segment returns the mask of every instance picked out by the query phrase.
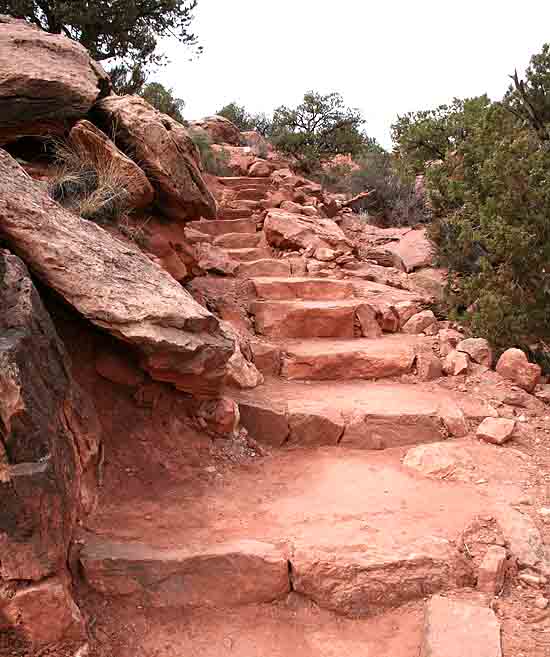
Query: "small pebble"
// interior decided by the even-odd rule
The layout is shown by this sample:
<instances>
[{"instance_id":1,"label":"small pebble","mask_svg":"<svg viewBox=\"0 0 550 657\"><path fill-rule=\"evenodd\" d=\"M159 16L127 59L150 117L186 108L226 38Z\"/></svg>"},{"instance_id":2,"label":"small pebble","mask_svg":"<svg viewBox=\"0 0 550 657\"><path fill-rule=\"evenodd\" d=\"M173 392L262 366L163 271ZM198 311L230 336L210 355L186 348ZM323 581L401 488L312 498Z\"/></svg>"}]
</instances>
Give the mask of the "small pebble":
<instances>
[{"instance_id":1,"label":"small pebble","mask_svg":"<svg viewBox=\"0 0 550 657\"><path fill-rule=\"evenodd\" d=\"M541 507L538 512L541 516L545 517L549 517L550 515L550 507Z\"/></svg>"},{"instance_id":2,"label":"small pebble","mask_svg":"<svg viewBox=\"0 0 550 657\"><path fill-rule=\"evenodd\" d=\"M209 473L215 473L216 471L216 467L214 466L209 466L205 468L205 471Z\"/></svg>"},{"instance_id":3,"label":"small pebble","mask_svg":"<svg viewBox=\"0 0 550 657\"><path fill-rule=\"evenodd\" d=\"M540 596L536 598L535 603L534 603L537 608L541 610L545 610L548 607L549 603L548 598L547 600L544 596Z\"/></svg>"}]
</instances>

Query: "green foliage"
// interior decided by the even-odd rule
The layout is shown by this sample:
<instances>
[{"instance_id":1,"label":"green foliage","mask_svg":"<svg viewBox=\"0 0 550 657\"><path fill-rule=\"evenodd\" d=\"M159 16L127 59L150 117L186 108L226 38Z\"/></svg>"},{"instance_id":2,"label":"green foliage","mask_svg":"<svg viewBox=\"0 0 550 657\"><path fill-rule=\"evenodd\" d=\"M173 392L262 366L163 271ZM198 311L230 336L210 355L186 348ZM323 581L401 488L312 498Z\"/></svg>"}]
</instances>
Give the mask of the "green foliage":
<instances>
[{"instance_id":1,"label":"green foliage","mask_svg":"<svg viewBox=\"0 0 550 657\"><path fill-rule=\"evenodd\" d=\"M272 141L279 150L296 158L304 171L313 171L323 159L329 159L338 154L348 154L355 155L361 152L367 143L367 139L362 129L364 120L359 110L347 108L340 94L336 93L326 95L310 92L305 95L302 103L295 108L282 106L275 110L273 120Z\"/></svg>"},{"instance_id":2,"label":"green foliage","mask_svg":"<svg viewBox=\"0 0 550 657\"><path fill-rule=\"evenodd\" d=\"M401 158L405 167L412 173L421 173L428 162L444 159L448 151L457 147L467 136L471 126L475 124L479 115L491 102L485 94L481 97L463 100L455 99L451 105L441 105L434 109L408 113L402 116L398 116L396 123L392 125L392 139L395 145L397 155Z\"/></svg>"},{"instance_id":3,"label":"green foliage","mask_svg":"<svg viewBox=\"0 0 550 657\"><path fill-rule=\"evenodd\" d=\"M228 166L230 156L228 152L224 149L215 150L212 146L212 142L206 131L199 129L191 129L190 132L191 137L200 154L202 164L204 171L213 175L223 177L232 175Z\"/></svg>"},{"instance_id":4,"label":"green foliage","mask_svg":"<svg viewBox=\"0 0 550 657\"><path fill-rule=\"evenodd\" d=\"M467 135L453 151L448 151L442 164L428 168L427 181L435 219L430 233L439 248L441 263L450 269L452 284L449 288L448 300L456 315L469 326L474 334L486 337L498 348L518 345L526 348L533 342L547 338L550 332L550 272L550 153L534 131L518 127L514 118L501 103L494 103L478 116L477 125L471 124Z\"/></svg>"},{"instance_id":5,"label":"green foliage","mask_svg":"<svg viewBox=\"0 0 550 657\"><path fill-rule=\"evenodd\" d=\"M445 301L453 317L466 324L473 334L488 338L498 350L513 346L520 346L542 362L548 360L550 327L550 47L546 44L541 53L534 56L522 81L516 73L512 76L513 83L502 102L491 103L486 96L462 101L456 99L452 105L399 117L392 130L397 152L403 171L426 171L426 184L433 220L429 231L438 249L440 264L450 269Z\"/></svg>"},{"instance_id":6,"label":"green foliage","mask_svg":"<svg viewBox=\"0 0 550 657\"><path fill-rule=\"evenodd\" d=\"M252 114L247 111L245 107L240 105L235 102L230 102L215 114L225 117L235 125L241 132L246 131L251 131L255 130L264 136L268 136L271 132L272 128L272 121L268 116L262 113Z\"/></svg>"},{"instance_id":7,"label":"green foliage","mask_svg":"<svg viewBox=\"0 0 550 657\"><path fill-rule=\"evenodd\" d=\"M137 63L132 65L123 64L119 64L113 67L109 70L109 74L114 92L120 95L135 95L141 93L146 82L147 76L147 72L142 64Z\"/></svg>"},{"instance_id":8,"label":"green foliage","mask_svg":"<svg viewBox=\"0 0 550 657\"><path fill-rule=\"evenodd\" d=\"M185 103L182 99L174 97L172 89L164 87L161 83L155 82L150 82L144 86L140 93L143 98L159 111L171 117L180 123L184 123L182 112Z\"/></svg>"},{"instance_id":9,"label":"green foliage","mask_svg":"<svg viewBox=\"0 0 550 657\"><path fill-rule=\"evenodd\" d=\"M364 153L355 160L355 166L343 164L324 168L322 172L315 177L322 184L333 192L345 194L350 197L366 192L374 192L364 203L362 210L368 213L371 222L381 226L391 226L414 225L425 222L428 218L423 199L415 192L415 177L404 178L395 167L395 161L390 154L382 150L374 149Z\"/></svg>"},{"instance_id":10,"label":"green foliage","mask_svg":"<svg viewBox=\"0 0 550 657\"><path fill-rule=\"evenodd\" d=\"M175 37L186 46L197 46L197 39L190 29L197 0L95 0L91 2L87 0L0 0L0 12L24 18L50 32L63 34L83 44L97 61L115 58L126 62L146 64L157 63L162 59L156 52L158 39L164 37Z\"/></svg>"},{"instance_id":11,"label":"green foliage","mask_svg":"<svg viewBox=\"0 0 550 657\"><path fill-rule=\"evenodd\" d=\"M550 44L544 44L542 52L533 56L525 73L525 80L520 80L516 72L511 77L513 81L505 97L504 101L507 107L520 121L523 127L531 126L544 141L550 139L550 135L547 127L550 122Z\"/></svg>"}]
</instances>

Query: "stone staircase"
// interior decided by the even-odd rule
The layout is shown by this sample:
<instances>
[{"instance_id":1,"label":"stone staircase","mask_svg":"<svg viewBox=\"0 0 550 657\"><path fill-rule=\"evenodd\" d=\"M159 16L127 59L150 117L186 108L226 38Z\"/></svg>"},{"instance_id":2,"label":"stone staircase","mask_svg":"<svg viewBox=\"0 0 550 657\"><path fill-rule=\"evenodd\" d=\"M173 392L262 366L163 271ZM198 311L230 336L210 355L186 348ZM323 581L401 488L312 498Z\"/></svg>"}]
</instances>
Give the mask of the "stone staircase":
<instances>
[{"instance_id":1,"label":"stone staircase","mask_svg":"<svg viewBox=\"0 0 550 657\"><path fill-rule=\"evenodd\" d=\"M251 390L233 390L228 393L239 405L242 427L268 451L263 458L233 469L230 475L197 490L186 484L173 485L165 495L121 505L118 500L104 501L82 540L80 564L86 584L104 596L131 602L135 610L182 608L189 619L207 608L210 625L217 618L211 646L195 653L197 643L182 634L181 620L164 621L162 640L175 651L161 654L233 655L237 657L280 655L275 632L289 612L281 601L296 598L319 607L339 650L325 653L320 627L315 649L307 638L307 623L294 629L300 654L337 657L391 654L410 657L419 652L401 618L390 641L375 616L442 591L476 585L475 565L464 555L457 537L480 514L501 518L508 512L506 492L497 495L470 482L423 477L402 466L406 447L466 436L471 424L497 413L477 396L438 389L417 377L419 360L433 349L433 336L399 332L411 315L420 309L415 293L378 283L291 275L287 259L276 258L257 227L255 213L269 189L267 179L225 178L222 207L217 220L192 222L190 226L215 238L213 243L241 263L236 276L249 279L254 296L249 305L257 338L253 349L270 356L264 384ZM245 617L265 603L275 603L267 621L264 616L228 644L227 634L235 635L235 609L246 605ZM336 623L332 614L349 617L351 626ZM391 305L395 316L384 325L384 314ZM415 623L420 627L422 614L415 607ZM478 445L482 462L489 447Z\"/></svg>"}]
</instances>

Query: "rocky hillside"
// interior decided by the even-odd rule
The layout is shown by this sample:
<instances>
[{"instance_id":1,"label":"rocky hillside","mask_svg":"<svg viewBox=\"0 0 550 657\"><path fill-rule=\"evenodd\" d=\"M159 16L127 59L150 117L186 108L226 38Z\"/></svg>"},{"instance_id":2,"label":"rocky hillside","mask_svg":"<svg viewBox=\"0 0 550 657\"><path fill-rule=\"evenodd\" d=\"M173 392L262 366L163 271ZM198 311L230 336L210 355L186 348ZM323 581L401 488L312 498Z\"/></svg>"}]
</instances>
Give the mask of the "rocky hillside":
<instances>
[{"instance_id":1,"label":"rocky hillside","mask_svg":"<svg viewBox=\"0 0 550 657\"><path fill-rule=\"evenodd\" d=\"M309 657L387 655L394 657L542 657L547 654L550 501L547 488L550 386L521 350L510 349L496 359L490 344L436 314L444 280L422 227L380 229L355 212L356 202L335 196L301 175L257 133L241 133L226 118L210 117L185 127L137 97L114 95L107 75L80 45L5 16L0 19L0 654L111 657L198 655L205 657ZM192 134L202 130L226 158L230 176L207 175Z\"/></svg>"}]
</instances>

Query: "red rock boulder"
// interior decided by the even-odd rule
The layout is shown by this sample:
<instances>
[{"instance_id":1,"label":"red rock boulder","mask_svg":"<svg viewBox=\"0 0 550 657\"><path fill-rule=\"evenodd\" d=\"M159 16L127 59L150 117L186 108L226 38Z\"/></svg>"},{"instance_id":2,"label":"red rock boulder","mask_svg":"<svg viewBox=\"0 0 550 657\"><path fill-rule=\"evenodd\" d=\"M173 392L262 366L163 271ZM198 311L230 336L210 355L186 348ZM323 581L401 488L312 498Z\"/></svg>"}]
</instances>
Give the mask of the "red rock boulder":
<instances>
[{"instance_id":1,"label":"red rock boulder","mask_svg":"<svg viewBox=\"0 0 550 657\"><path fill-rule=\"evenodd\" d=\"M0 144L9 142L23 136L36 135L61 135L71 124L85 116L97 99L109 93L110 85L108 76L99 64L92 60L85 48L73 40L59 34L50 34L24 21L0 15Z\"/></svg>"},{"instance_id":2,"label":"red rock boulder","mask_svg":"<svg viewBox=\"0 0 550 657\"><path fill-rule=\"evenodd\" d=\"M214 115L190 123L190 127L194 129L199 129L206 132L211 141L216 144L229 144L235 146L241 146L243 141L240 130L233 123L223 116Z\"/></svg>"},{"instance_id":3,"label":"red rock boulder","mask_svg":"<svg viewBox=\"0 0 550 657\"><path fill-rule=\"evenodd\" d=\"M94 115L107 134L114 134L116 144L127 154L137 161L146 173L155 190L155 202L161 212L171 218L185 221L202 217L214 219L216 215L216 203L201 175L199 153L187 129L181 124L165 114L160 113L139 96L111 96L100 101L94 108Z\"/></svg>"},{"instance_id":4,"label":"red rock boulder","mask_svg":"<svg viewBox=\"0 0 550 657\"><path fill-rule=\"evenodd\" d=\"M524 352L519 349L512 348L505 351L501 356L496 366L496 371L503 377L512 381L521 388L528 392L532 392L540 379L541 373L541 369L538 365L529 363L528 359Z\"/></svg>"}]
</instances>

